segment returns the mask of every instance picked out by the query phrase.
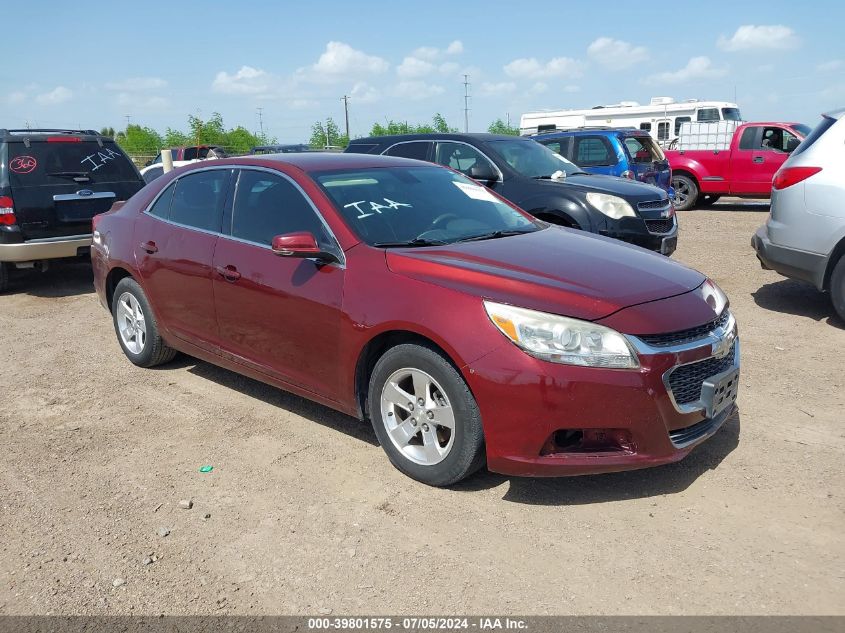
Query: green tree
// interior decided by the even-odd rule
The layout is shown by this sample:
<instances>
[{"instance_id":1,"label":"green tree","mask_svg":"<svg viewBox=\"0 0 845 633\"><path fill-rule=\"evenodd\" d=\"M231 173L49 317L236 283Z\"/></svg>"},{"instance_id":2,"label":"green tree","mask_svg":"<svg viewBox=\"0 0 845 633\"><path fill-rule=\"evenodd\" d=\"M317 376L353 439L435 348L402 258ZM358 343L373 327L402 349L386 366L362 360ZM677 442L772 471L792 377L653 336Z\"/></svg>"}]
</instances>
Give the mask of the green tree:
<instances>
[{"instance_id":1,"label":"green tree","mask_svg":"<svg viewBox=\"0 0 845 633\"><path fill-rule=\"evenodd\" d=\"M180 130L176 130L171 128L167 128L164 138L164 146L169 147L174 147L187 146L193 144L193 142L189 136Z\"/></svg>"},{"instance_id":2,"label":"green tree","mask_svg":"<svg viewBox=\"0 0 845 633\"><path fill-rule=\"evenodd\" d=\"M433 118L431 123L413 124L407 122L397 122L392 120L388 120L385 125L376 122L371 129L370 136L379 136L405 134L442 133L453 133L459 130L449 126L445 119L440 113L436 113Z\"/></svg>"},{"instance_id":3,"label":"green tree","mask_svg":"<svg viewBox=\"0 0 845 633\"><path fill-rule=\"evenodd\" d=\"M495 134L499 134L517 136L519 135L519 128L511 127L500 118L497 118L488 128L488 132Z\"/></svg>"},{"instance_id":4,"label":"green tree","mask_svg":"<svg viewBox=\"0 0 845 633\"><path fill-rule=\"evenodd\" d=\"M125 131L117 133L116 138L119 145L123 148L125 152L131 156L153 156L157 154L163 146L163 140L160 134L154 130L150 128L135 124L129 124Z\"/></svg>"},{"instance_id":5,"label":"green tree","mask_svg":"<svg viewBox=\"0 0 845 633\"><path fill-rule=\"evenodd\" d=\"M345 134L341 134L337 125L330 116L325 123L318 121L312 125L312 132L309 144L312 148L322 148L326 146L339 147L344 147L348 146L349 140Z\"/></svg>"},{"instance_id":6,"label":"green tree","mask_svg":"<svg viewBox=\"0 0 845 633\"><path fill-rule=\"evenodd\" d=\"M112 127L104 127L100 129L100 134L107 137L114 138L116 137L116 133L114 128Z\"/></svg>"}]
</instances>

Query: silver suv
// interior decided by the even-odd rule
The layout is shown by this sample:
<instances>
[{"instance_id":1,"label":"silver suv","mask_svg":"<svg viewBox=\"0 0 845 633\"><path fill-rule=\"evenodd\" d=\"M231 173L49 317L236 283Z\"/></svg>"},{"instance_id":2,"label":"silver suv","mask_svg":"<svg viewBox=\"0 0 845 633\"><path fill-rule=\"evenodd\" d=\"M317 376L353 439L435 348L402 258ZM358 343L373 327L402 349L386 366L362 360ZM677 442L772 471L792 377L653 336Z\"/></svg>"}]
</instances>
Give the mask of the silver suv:
<instances>
[{"instance_id":1,"label":"silver suv","mask_svg":"<svg viewBox=\"0 0 845 633\"><path fill-rule=\"evenodd\" d=\"M752 238L752 244L763 267L774 270L785 276L810 281L821 291L828 291L838 315L845 321L845 118L844 108L824 114L822 120L797 148L774 176L770 214L766 222Z\"/></svg>"}]
</instances>

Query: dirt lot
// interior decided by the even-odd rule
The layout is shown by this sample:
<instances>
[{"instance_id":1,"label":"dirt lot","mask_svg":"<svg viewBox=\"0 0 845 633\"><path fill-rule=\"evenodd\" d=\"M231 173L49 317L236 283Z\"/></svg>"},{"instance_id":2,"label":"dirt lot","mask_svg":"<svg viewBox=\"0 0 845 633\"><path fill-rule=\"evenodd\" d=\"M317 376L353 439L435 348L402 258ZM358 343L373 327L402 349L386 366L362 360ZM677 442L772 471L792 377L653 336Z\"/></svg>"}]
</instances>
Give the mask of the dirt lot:
<instances>
[{"instance_id":1,"label":"dirt lot","mask_svg":"<svg viewBox=\"0 0 845 633\"><path fill-rule=\"evenodd\" d=\"M525 480L483 473L454 490L429 489L402 476L388 464L369 427L328 409L187 357L158 370L135 369L121 354L108 316L92 293L90 269L80 264L57 267L42 275L19 276L11 293L0 297L0 447L0 614L370 613L625 614L845 614L843 516L845 488L845 332L826 299L810 287L761 270L749 246L750 234L766 218L761 208L719 204L714 211L681 213L682 234L676 258L709 274L727 291L740 324L743 364L740 416L679 464L633 473L554 480ZM180 499L193 499L193 509L179 509ZM197 472L202 464L214 464L211 474Z\"/></svg>"}]
</instances>

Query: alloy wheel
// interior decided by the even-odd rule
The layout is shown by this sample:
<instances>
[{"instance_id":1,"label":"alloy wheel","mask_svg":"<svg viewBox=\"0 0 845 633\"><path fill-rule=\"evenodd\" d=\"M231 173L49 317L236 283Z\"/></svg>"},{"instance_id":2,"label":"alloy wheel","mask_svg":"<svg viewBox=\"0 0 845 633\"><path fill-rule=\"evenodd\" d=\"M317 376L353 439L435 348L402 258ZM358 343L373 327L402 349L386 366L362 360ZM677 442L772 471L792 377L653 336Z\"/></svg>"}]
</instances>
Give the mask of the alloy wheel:
<instances>
[{"instance_id":1,"label":"alloy wheel","mask_svg":"<svg viewBox=\"0 0 845 633\"><path fill-rule=\"evenodd\" d=\"M130 352L137 355L143 351L146 343L147 329L144 315L139 302L135 296L129 292L125 292L119 297L117 311L117 321L119 334L124 345Z\"/></svg>"},{"instance_id":2,"label":"alloy wheel","mask_svg":"<svg viewBox=\"0 0 845 633\"><path fill-rule=\"evenodd\" d=\"M406 458L415 463L427 466L437 464L446 458L454 444L455 430L455 418L453 409L443 388L432 376L416 368L403 368L394 372L385 383L381 395L381 408L382 422L393 444Z\"/></svg>"}]
</instances>

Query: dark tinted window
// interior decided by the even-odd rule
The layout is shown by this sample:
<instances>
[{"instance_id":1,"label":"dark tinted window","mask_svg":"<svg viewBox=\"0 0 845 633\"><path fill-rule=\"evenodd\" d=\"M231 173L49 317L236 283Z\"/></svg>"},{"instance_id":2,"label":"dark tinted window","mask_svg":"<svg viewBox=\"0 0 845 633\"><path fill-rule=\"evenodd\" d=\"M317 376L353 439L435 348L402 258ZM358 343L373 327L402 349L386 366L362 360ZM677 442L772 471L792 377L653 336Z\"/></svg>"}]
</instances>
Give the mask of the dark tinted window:
<instances>
[{"instance_id":1,"label":"dark tinted window","mask_svg":"<svg viewBox=\"0 0 845 633\"><path fill-rule=\"evenodd\" d=\"M468 175L474 165L491 164L478 150L471 146L462 143L448 142L437 142L435 162L444 165ZM495 167L489 167L495 172Z\"/></svg>"},{"instance_id":2,"label":"dark tinted window","mask_svg":"<svg viewBox=\"0 0 845 633\"><path fill-rule=\"evenodd\" d=\"M639 129L650 132L652 127L651 123L641 123L639 127Z\"/></svg>"},{"instance_id":3,"label":"dark tinted window","mask_svg":"<svg viewBox=\"0 0 845 633\"><path fill-rule=\"evenodd\" d=\"M143 177L145 183L149 183L159 177L163 174L163 167L152 167L144 172Z\"/></svg>"},{"instance_id":4,"label":"dark tinted window","mask_svg":"<svg viewBox=\"0 0 845 633\"><path fill-rule=\"evenodd\" d=\"M742 121L740 112L738 108L722 108L723 120Z\"/></svg>"},{"instance_id":5,"label":"dark tinted window","mask_svg":"<svg viewBox=\"0 0 845 633\"><path fill-rule=\"evenodd\" d=\"M658 125L658 140L667 140L669 137L669 122L659 122Z\"/></svg>"},{"instance_id":6,"label":"dark tinted window","mask_svg":"<svg viewBox=\"0 0 845 633\"><path fill-rule=\"evenodd\" d=\"M147 213L163 219L168 219L175 186L174 184L170 184L164 192L159 197Z\"/></svg>"},{"instance_id":7,"label":"dark tinted window","mask_svg":"<svg viewBox=\"0 0 845 633\"><path fill-rule=\"evenodd\" d=\"M429 142L406 142L395 145L388 149L385 154L392 156L408 158L420 160L427 160L430 143Z\"/></svg>"},{"instance_id":8,"label":"dark tinted window","mask_svg":"<svg viewBox=\"0 0 845 633\"><path fill-rule=\"evenodd\" d=\"M177 182L171 206L170 220L188 226L211 231L219 231L220 227L222 206L230 171L223 169L216 169L187 175L180 178Z\"/></svg>"},{"instance_id":9,"label":"dark tinted window","mask_svg":"<svg viewBox=\"0 0 845 633\"><path fill-rule=\"evenodd\" d=\"M823 117L821 121L810 133L793 153L793 155L798 155L814 144L836 121L835 119L828 117Z\"/></svg>"},{"instance_id":10,"label":"dark tinted window","mask_svg":"<svg viewBox=\"0 0 845 633\"><path fill-rule=\"evenodd\" d=\"M575 163L580 166L602 166L613 165L617 162L615 154L607 140L601 137L583 137L575 139L576 146L575 155Z\"/></svg>"},{"instance_id":11,"label":"dark tinted window","mask_svg":"<svg viewBox=\"0 0 845 633\"><path fill-rule=\"evenodd\" d=\"M235 237L268 246L272 244L272 238L278 235L295 232L307 231L315 236L319 244L325 248L329 246L330 239L322 222L299 189L285 178L267 172L252 170L242 170L239 178L233 211L231 234Z\"/></svg>"},{"instance_id":12,"label":"dark tinted window","mask_svg":"<svg viewBox=\"0 0 845 633\"><path fill-rule=\"evenodd\" d=\"M50 185L72 185L79 184L82 189L86 184L128 181L140 182L137 170L125 154L113 143L104 142L101 148L97 142L58 142L32 141L29 148L22 142L9 142L8 147L8 169L12 186L16 187ZM74 176L87 176L89 181L78 183L73 180Z\"/></svg>"},{"instance_id":13,"label":"dark tinted window","mask_svg":"<svg viewBox=\"0 0 845 633\"><path fill-rule=\"evenodd\" d=\"M697 121L702 122L719 121L720 119L719 108L702 108L697 111Z\"/></svg>"},{"instance_id":14,"label":"dark tinted window","mask_svg":"<svg viewBox=\"0 0 845 633\"><path fill-rule=\"evenodd\" d=\"M188 147L184 149L183 158L182 156L181 160L194 160L198 158L198 147ZM176 153L174 150L174 161Z\"/></svg>"},{"instance_id":15,"label":"dark tinted window","mask_svg":"<svg viewBox=\"0 0 845 633\"><path fill-rule=\"evenodd\" d=\"M691 122L691 117L678 117L675 119L674 132L675 136L679 135L680 129L683 123L687 122Z\"/></svg>"},{"instance_id":16,"label":"dark tinted window","mask_svg":"<svg viewBox=\"0 0 845 633\"><path fill-rule=\"evenodd\" d=\"M749 127L744 130L742 135L740 139L739 149L744 150L751 150L755 148L755 144L754 142L756 133L758 128L753 127Z\"/></svg>"}]
</instances>

